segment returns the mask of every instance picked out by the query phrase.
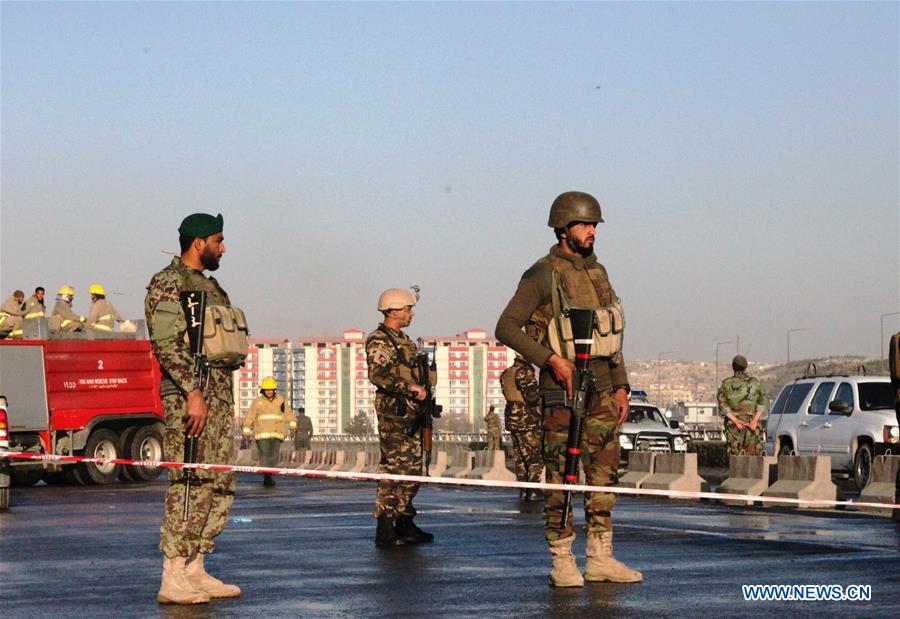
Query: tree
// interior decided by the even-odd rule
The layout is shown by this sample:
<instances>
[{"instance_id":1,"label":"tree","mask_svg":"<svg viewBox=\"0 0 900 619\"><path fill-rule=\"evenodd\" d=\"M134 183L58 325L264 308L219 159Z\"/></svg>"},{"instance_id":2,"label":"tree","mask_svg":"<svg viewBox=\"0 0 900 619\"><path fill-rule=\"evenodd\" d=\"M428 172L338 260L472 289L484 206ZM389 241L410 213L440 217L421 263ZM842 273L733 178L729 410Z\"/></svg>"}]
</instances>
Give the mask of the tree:
<instances>
[{"instance_id":1,"label":"tree","mask_svg":"<svg viewBox=\"0 0 900 619\"><path fill-rule=\"evenodd\" d=\"M372 434L373 432L372 424L364 412L359 412L344 426L344 432L349 435L364 436Z\"/></svg>"}]
</instances>

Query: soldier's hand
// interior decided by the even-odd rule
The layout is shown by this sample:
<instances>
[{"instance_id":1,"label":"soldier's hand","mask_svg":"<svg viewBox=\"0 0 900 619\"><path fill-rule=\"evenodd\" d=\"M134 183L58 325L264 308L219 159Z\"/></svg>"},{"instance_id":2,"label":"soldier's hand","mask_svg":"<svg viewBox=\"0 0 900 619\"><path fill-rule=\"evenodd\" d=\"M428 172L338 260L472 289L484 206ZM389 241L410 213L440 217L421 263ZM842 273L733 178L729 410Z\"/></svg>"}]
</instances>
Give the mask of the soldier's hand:
<instances>
[{"instance_id":1,"label":"soldier's hand","mask_svg":"<svg viewBox=\"0 0 900 619\"><path fill-rule=\"evenodd\" d=\"M624 389L616 389L613 398L616 404L618 412L618 425L622 425L627 420L630 407L628 392Z\"/></svg>"},{"instance_id":2,"label":"soldier's hand","mask_svg":"<svg viewBox=\"0 0 900 619\"><path fill-rule=\"evenodd\" d=\"M423 401L427 397L427 393L424 387L417 385L410 385L408 389L409 393L412 394L413 398L418 401Z\"/></svg>"},{"instance_id":3,"label":"soldier's hand","mask_svg":"<svg viewBox=\"0 0 900 619\"><path fill-rule=\"evenodd\" d=\"M187 412L184 424L185 430L189 437L200 436L206 424L206 419L208 411L208 407L203 397L202 393L198 388L188 394L187 399Z\"/></svg>"},{"instance_id":4,"label":"soldier's hand","mask_svg":"<svg viewBox=\"0 0 900 619\"><path fill-rule=\"evenodd\" d=\"M751 432L755 432L757 429L757 420L753 419L750 423L748 427Z\"/></svg>"},{"instance_id":5,"label":"soldier's hand","mask_svg":"<svg viewBox=\"0 0 900 619\"><path fill-rule=\"evenodd\" d=\"M573 362L554 354L547 360L555 379L563 385L569 398L573 398L573 376L575 367Z\"/></svg>"}]
</instances>

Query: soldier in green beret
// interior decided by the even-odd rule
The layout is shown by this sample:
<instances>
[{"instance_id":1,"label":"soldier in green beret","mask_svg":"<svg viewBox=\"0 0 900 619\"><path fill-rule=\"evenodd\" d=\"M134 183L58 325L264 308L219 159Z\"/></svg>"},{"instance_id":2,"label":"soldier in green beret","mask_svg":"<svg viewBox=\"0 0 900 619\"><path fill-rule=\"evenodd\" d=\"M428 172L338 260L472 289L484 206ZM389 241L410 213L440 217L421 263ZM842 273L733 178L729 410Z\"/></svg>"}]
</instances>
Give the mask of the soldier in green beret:
<instances>
[{"instance_id":1,"label":"soldier in green beret","mask_svg":"<svg viewBox=\"0 0 900 619\"><path fill-rule=\"evenodd\" d=\"M193 359L186 338L187 324L180 300L180 293L185 290L205 290L208 304L231 305L227 295L214 278L205 276L202 272L216 270L225 251L222 216L197 213L185 218L179 228L180 255L152 278L147 288L145 311L152 347L162 371L160 394L165 414L164 458L169 461L180 461L184 453L185 434L198 437L197 462L226 464L233 462L233 404L232 373L235 368L211 367L208 385L196 385ZM160 603L189 604L209 602L211 598L237 597L241 594L238 586L224 583L206 573L203 557L213 551L215 537L223 531L234 499L235 479L233 472L203 471L198 474L202 480L191 484L188 519L184 520L182 510L186 488L183 471L170 468L161 533L160 551L164 554L162 581L157 598Z\"/></svg>"},{"instance_id":2,"label":"soldier in green beret","mask_svg":"<svg viewBox=\"0 0 900 619\"><path fill-rule=\"evenodd\" d=\"M766 394L764 386L757 378L748 376L746 372L748 365L747 359L742 355L738 355L733 358L732 365L734 375L725 379L718 390L717 399L720 413L724 418L725 433L728 455L763 455L763 434L759 421L766 404Z\"/></svg>"}]
</instances>

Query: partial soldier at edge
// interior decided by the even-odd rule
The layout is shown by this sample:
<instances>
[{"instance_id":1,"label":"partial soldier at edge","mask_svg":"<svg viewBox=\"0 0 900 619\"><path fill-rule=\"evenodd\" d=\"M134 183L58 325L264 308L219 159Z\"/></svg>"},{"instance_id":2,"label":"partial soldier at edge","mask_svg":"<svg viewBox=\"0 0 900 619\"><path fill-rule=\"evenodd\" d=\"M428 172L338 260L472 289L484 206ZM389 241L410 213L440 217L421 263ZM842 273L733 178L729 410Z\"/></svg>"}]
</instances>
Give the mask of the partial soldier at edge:
<instances>
[{"instance_id":1,"label":"partial soldier at edge","mask_svg":"<svg viewBox=\"0 0 900 619\"><path fill-rule=\"evenodd\" d=\"M543 472L542 445L542 420L540 407L541 401L540 391L533 367L524 357L517 354L514 363L505 370L500 377L501 386L506 403L504 419L506 429L511 435L516 464L516 479L521 482L539 483ZM520 501L543 501L543 492L537 489L522 489L519 494Z\"/></svg>"}]
</instances>

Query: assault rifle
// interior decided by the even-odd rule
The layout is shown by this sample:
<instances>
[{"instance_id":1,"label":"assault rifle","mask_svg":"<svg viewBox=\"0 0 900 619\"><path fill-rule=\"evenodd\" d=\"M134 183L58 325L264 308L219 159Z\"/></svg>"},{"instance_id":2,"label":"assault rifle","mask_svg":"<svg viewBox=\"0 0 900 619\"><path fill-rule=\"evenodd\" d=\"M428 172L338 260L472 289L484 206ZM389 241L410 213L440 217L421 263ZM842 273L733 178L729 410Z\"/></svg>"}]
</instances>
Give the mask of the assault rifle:
<instances>
[{"instance_id":1,"label":"assault rifle","mask_svg":"<svg viewBox=\"0 0 900 619\"><path fill-rule=\"evenodd\" d=\"M187 332L191 354L194 360L194 375L196 387L204 391L208 385L210 372L210 365L203 351L203 338L206 303L206 291L187 291L180 294L180 300L187 323ZM188 520L190 492L192 483L200 484L203 480L199 478L193 468L187 468L183 477L185 488L183 511L183 520ZM184 456L183 460L185 464L195 464L197 459L198 443L198 436L189 436L186 429L185 436Z\"/></svg>"},{"instance_id":2,"label":"assault rifle","mask_svg":"<svg viewBox=\"0 0 900 619\"><path fill-rule=\"evenodd\" d=\"M564 485L578 484L578 478L582 439L587 411L590 406L595 394L594 376L589 366L593 335L595 315L593 310L571 308L569 314L574 341L575 357L575 368L572 381L573 399L566 398L566 405L571 411L564 470ZM565 491L563 500L561 527L565 527L568 522L572 496L572 491Z\"/></svg>"},{"instance_id":3,"label":"assault rifle","mask_svg":"<svg viewBox=\"0 0 900 619\"><path fill-rule=\"evenodd\" d=\"M434 396L430 378L432 372L437 371L435 362L429 360L429 355L425 352L419 352L411 359L410 365L427 393L423 401L417 402L418 412L412 425L407 434L412 438L421 428L421 441L424 463L424 475L428 476L431 458L433 427L433 419L441 416L442 406L437 404Z\"/></svg>"}]
</instances>

